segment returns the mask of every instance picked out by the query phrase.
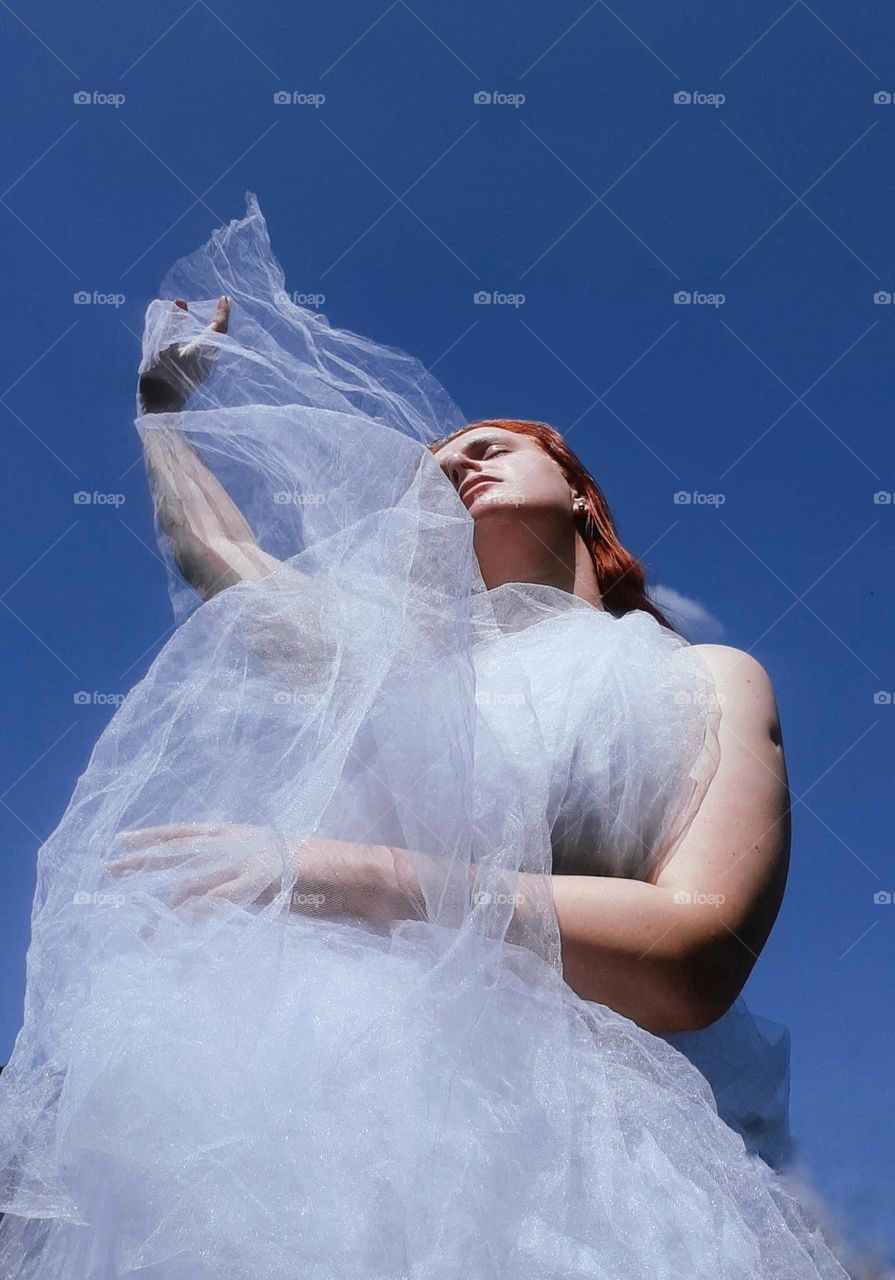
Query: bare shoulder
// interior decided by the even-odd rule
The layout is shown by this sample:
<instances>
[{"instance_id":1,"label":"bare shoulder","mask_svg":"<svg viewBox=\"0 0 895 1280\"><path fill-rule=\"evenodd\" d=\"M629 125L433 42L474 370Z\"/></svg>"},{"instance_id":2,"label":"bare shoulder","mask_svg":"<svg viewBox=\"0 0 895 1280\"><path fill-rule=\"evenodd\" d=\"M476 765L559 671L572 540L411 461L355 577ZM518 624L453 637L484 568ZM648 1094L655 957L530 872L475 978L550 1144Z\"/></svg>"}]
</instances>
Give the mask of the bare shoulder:
<instances>
[{"instance_id":1,"label":"bare shoulder","mask_svg":"<svg viewBox=\"0 0 895 1280\"><path fill-rule=\"evenodd\" d=\"M679 840L655 866L649 881L672 894L704 895L698 901L708 904L703 915L690 914L693 983L703 992L706 1007L715 1019L729 1007L741 990L772 929L783 898L788 873L791 833L789 788L774 691L770 677L760 662L743 650L717 643L692 646L703 659L715 684L721 711L718 733L718 765L691 821Z\"/></svg>"},{"instance_id":2,"label":"bare shoulder","mask_svg":"<svg viewBox=\"0 0 895 1280\"><path fill-rule=\"evenodd\" d=\"M764 727L778 743L781 735L779 711L772 680L764 666L748 652L734 647L720 644L698 644L691 646L701 657L712 674L722 711L740 722L759 728Z\"/></svg>"}]
</instances>

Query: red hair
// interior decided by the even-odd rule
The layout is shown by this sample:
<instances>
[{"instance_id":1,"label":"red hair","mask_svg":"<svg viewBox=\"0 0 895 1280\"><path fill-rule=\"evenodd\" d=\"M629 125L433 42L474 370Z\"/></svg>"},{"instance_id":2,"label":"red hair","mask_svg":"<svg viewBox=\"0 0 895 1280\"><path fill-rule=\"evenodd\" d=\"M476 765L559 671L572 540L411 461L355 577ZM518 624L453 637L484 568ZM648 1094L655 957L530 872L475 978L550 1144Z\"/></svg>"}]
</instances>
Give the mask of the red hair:
<instances>
[{"instance_id":1,"label":"red hair","mask_svg":"<svg viewBox=\"0 0 895 1280\"><path fill-rule=\"evenodd\" d=\"M621 544L606 500L596 481L566 444L557 430L544 422L512 419L486 419L470 423L429 444L428 449L433 452L473 428L492 427L531 437L556 462L569 484L580 493L586 509L575 517L577 527L594 565L599 590L605 607L617 617L637 609L647 612L669 630L677 630L647 595L645 570L636 557Z\"/></svg>"}]
</instances>

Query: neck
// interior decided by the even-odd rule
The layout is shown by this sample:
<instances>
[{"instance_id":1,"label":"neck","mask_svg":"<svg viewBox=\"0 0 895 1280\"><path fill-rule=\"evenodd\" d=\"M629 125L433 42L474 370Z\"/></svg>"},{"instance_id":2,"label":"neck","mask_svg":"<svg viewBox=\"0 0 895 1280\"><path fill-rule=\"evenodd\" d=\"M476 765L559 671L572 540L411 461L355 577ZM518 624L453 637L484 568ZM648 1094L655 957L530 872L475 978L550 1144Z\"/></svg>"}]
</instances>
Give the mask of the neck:
<instances>
[{"instance_id":1,"label":"neck","mask_svg":"<svg viewBox=\"0 0 895 1280\"><path fill-rule=\"evenodd\" d=\"M592 559L581 536L565 521L561 529L550 531L532 524L516 515L494 512L476 522L474 533L474 548L484 583L489 590L509 582L529 582L552 586L582 598L600 610L605 610Z\"/></svg>"}]
</instances>

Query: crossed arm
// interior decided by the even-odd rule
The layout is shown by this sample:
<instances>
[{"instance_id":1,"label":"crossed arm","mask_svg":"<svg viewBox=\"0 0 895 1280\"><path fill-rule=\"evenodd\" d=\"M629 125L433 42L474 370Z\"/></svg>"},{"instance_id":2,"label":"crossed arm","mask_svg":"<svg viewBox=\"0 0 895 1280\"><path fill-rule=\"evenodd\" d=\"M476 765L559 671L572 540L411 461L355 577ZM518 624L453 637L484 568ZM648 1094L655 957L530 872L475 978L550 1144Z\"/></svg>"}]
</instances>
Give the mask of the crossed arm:
<instances>
[{"instance_id":1,"label":"crossed arm","mask_svg":"<svg viewBox=\"0 0 895 1280\"><path fill-rule=\"evenodd\" d=\"M771 683L761 664L744 652L724 645L697 646L712 673L721 705L719 764L691 824L671 854L647 882L602 877L554 875L554 901L561 934L565 980L584 998L607 1004L651 1031L662 1032L696 1029L712 1023L727 1010L739 994L773 926L783 898L790 852L789 792L777 708Z\"/></svg>"}]
</instances>

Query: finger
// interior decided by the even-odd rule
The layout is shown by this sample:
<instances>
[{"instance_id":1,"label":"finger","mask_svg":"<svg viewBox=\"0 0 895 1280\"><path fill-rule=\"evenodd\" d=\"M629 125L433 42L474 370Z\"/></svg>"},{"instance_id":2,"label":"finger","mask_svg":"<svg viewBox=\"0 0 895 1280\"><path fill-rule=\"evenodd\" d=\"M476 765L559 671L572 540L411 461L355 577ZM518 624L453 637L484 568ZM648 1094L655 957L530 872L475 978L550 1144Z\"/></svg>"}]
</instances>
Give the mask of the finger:
<instances>
[{"instance_id":1,"label":"finger","mask_svg":"<svg viewBox=\"0 0 895 1280\"><path fill-rule=\"evenodd\" d=\"M237 880L230 880L220 883L206 877L184 881L175 889L164 895L167 905L173 910L184 904L189 898L196 897L210 905L219 898L229 899Z\"/></svg>"},{"instance_id":2,"label":"finger","mask_svg":"<svg viewBox=\"0 0 895 1280\"><path fill-rule=\"evenodd\" d=\"M221 333L226 333L228 328L230 305L230 300L228 296L224 295L219 298L214 316L209 326L210 330Z\"/></svg>"},{"instance_id":3,"label":"finger","mask_svg":"<svg viewBox=\"0 0 895 1280\"><path fill-rule=\"evenodd\" d=\"M117 840L129 848L139 848L149 844L176 839L185 839L193 836L200 837L221 834L229 824L217 823L180 823L178 824L164 824L135 829L127 829L116 833Z\"/></svg>"},{"instance_id":4,"label":"finger","mask_svg":"<svg viewBox=\"0 0 895 1280\"><path fill-rule=\"evenodd\" d=\"M188 312L188 303L184 299L178 298L174 300L174 305L183 310Z\"/></svg>"},{"instance_id":5,"label":"finger","mask_svg":"<svg viewBox=\"0 0 895 1280\"><path fill-rule=\"evenodd\" d=\"M230 893L223 892L219 889L199 897L193 898L190 903L193 923L199 923L209 918L218 905L223 902L235 902Z\"/></svg>"},{"instance_id":6,"label":"finger","mask_svg":"<svg viewBox=\"0 0 895 1280\"><path fill-rule=\"evenodd\" d=\"M124 875L147 869L154 870L166 870L181 864L187 855L181 853L149 856L139 856L116 859L106 864L106 871L113 876Z\"/></svg>"}]
</instances>

